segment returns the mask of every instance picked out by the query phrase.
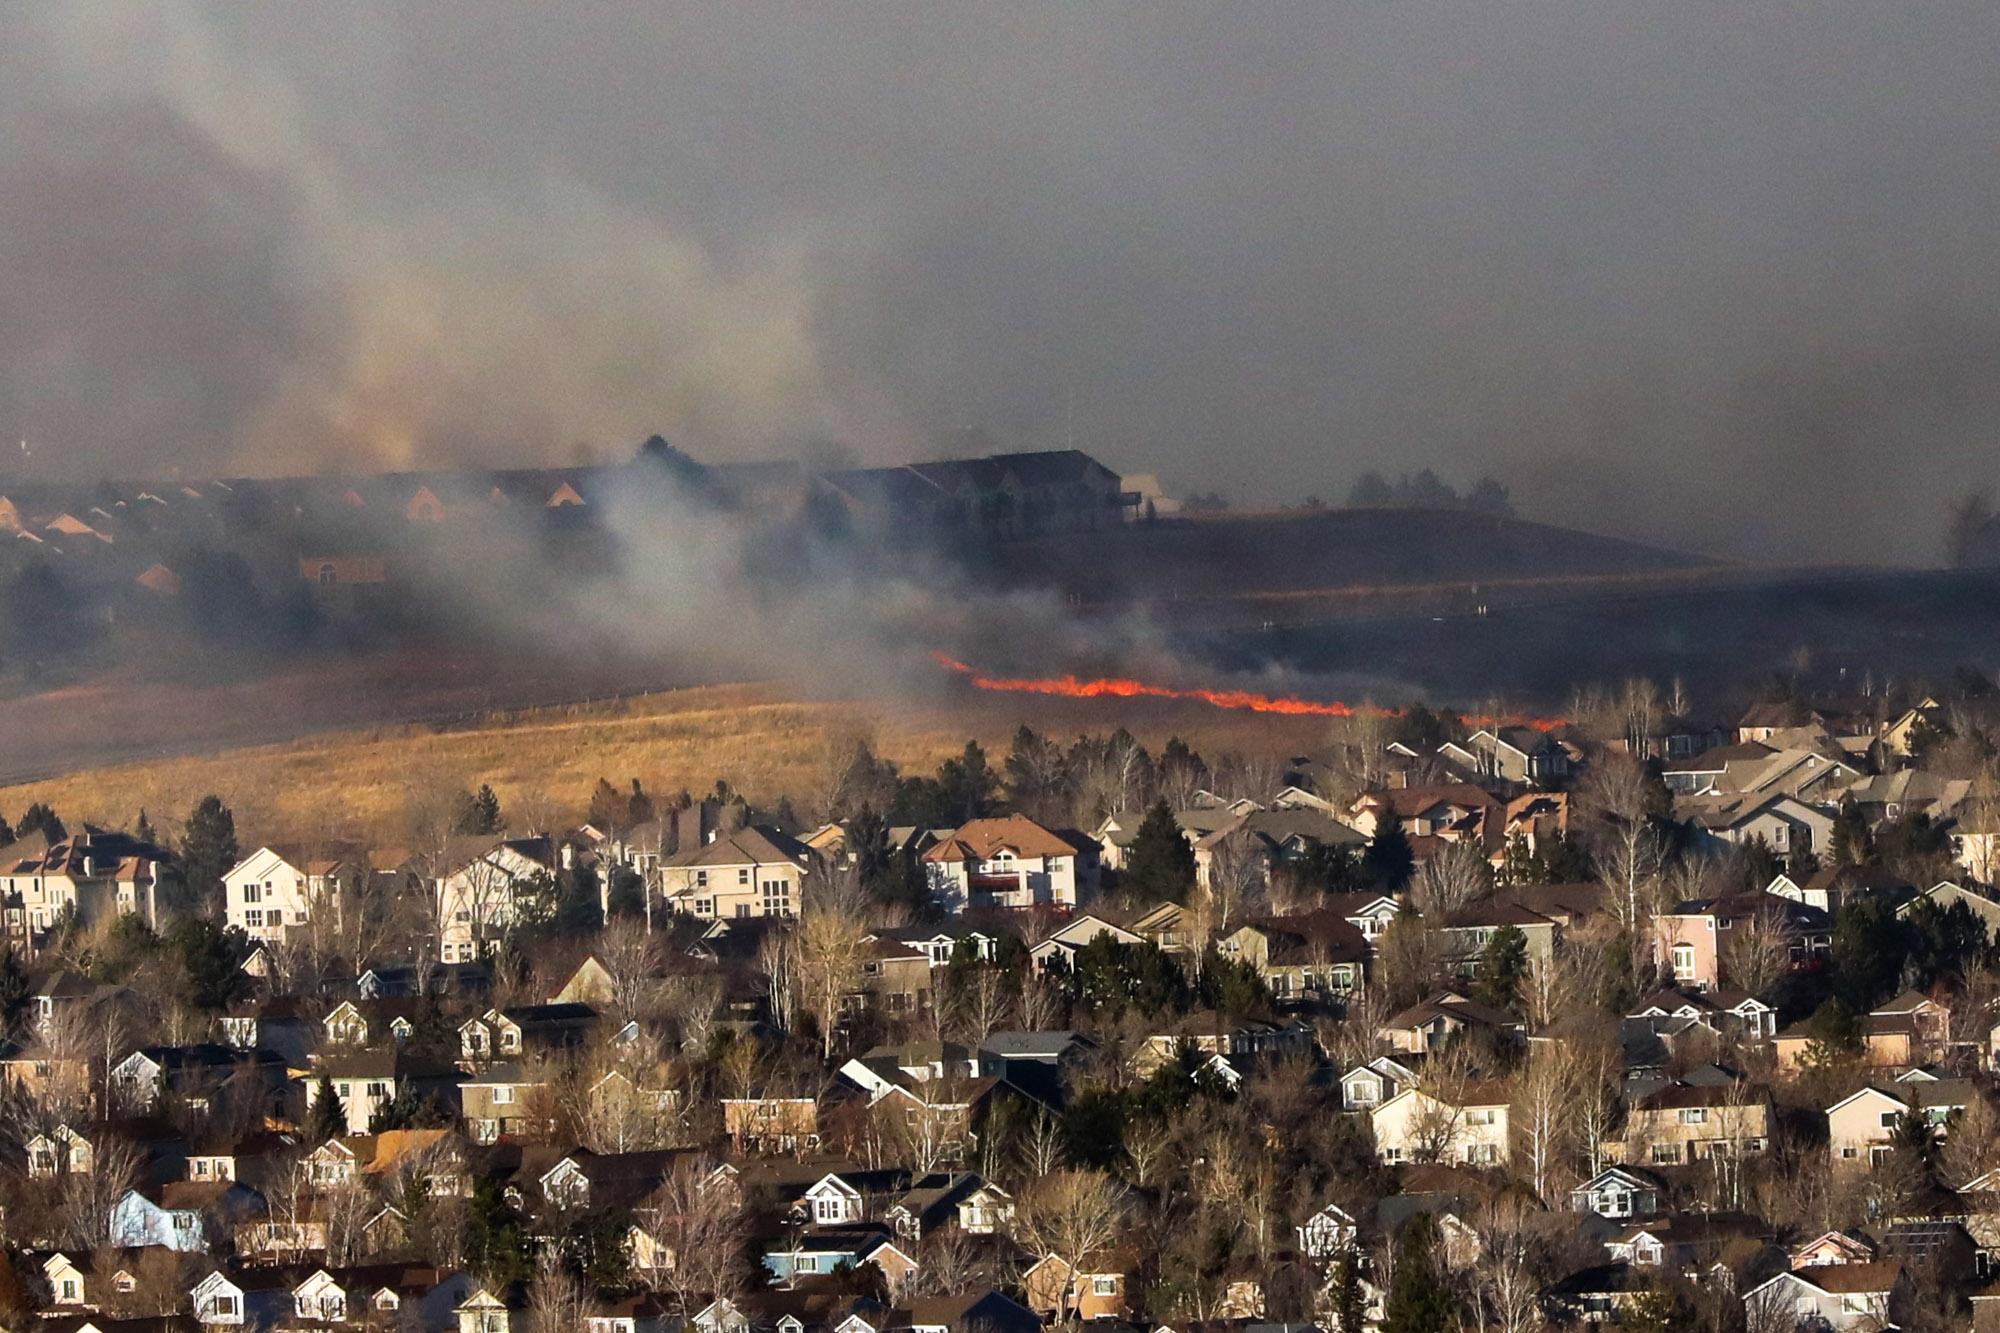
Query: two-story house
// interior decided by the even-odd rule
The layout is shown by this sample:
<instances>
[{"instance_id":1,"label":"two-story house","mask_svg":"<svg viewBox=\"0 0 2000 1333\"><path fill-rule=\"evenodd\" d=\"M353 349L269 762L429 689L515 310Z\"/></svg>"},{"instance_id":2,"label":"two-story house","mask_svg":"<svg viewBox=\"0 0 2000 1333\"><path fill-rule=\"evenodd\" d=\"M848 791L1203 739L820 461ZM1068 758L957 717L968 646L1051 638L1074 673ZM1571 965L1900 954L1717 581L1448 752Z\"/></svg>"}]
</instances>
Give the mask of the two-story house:
<instances>
[{"instance_id":1,"label":"two-story house","mask_svg":"<svg viewBox=\"0 0 2000 1333\"><path fill-rule=\"evenodd\" d=\"M660 872L663 894L674 911L705 920L796 916L800 911L805 884L814 867L814 854L805 844L770 825L750 825L711 832L706 842L684 847L662 862Z\"/></svg>"},{"instance_id":2,"label":"two-story house","mask_svg":"<svg viewBox=\"0 0 2000 1333\"><path fill-rule=\"evenodd\" d=\"M1052 831L1020 814L969 821L925 851L921 858L934 902L950 913L985 907L1018 909L1044 905L1074 907L1096 892L1100 846L1083 834Z\"/></svg>"}]
</instances>

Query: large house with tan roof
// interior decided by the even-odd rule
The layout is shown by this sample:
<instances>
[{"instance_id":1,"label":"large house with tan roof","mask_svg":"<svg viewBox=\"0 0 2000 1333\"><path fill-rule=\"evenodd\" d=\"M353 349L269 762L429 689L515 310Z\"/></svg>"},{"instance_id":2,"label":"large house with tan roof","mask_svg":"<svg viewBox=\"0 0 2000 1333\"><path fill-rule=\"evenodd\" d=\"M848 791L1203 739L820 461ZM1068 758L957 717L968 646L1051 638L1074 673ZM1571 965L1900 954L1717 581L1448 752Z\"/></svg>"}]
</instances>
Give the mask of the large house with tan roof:
<instances>
[{"instance_id":1,"label":"large house with tan roof","mask_svg":"<svg viewBox=\"0 0 2000 1333\"><path fill-rule=\"evenodd\" d=\"M673 910L704 920L797 916L805 882L816 860L811 848L772 826L749 825L713 832L705 842L683 848L661 863L662 891Z\"/></svg>"},{"instance_id":2,"label":"large house with tan roof","mask_svg":"<svg viewBox=\"0 0 2000 1333\"><path fill-rule=\"evenodd\" d=\"M927 850L921 857L933 899L950 912L987 907L1015 909L1049 905L1072 907L1093 895L1098 885L1098 845L1084 835L1053 832L1021 814L969 821Z\"/></svg>"},{"instance_id":3,"label":"large house with tan roof","mask_svg":"<svg viewBox=\"0 0 2000 1333\"><path fill-rule=\"evenodd\" d=\"M163 923L162 875L173 859L168 851L125 833L86 826L81 831L42 849L0 861L0 903L4 903L7 938L25 953L36 951L50 930L70 915L84 924L110 916L136 915L156 929Z\"/></svg>"}]
</instances>

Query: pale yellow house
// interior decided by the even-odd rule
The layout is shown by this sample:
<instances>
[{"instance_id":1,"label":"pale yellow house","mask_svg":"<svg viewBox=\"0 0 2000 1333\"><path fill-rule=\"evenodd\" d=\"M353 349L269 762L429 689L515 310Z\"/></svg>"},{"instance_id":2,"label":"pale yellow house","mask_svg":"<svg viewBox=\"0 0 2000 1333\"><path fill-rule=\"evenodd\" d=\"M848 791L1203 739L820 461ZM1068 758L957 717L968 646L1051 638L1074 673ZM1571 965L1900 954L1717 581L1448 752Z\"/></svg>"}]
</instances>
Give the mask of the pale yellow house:
<instances>
[{"instance_id":1,"label":"pale yellow house","mask_svg":"<svg viewBox=\"0 0 2000 1333\"><path fill-rule=\"evenodd\" d=\"M1504 1165L1510 1158L1510 1105L1498 1085L1474 1085L1449 1101L1417 1088L1406 1088L1375 1107L1371 1112L1377 1155L1386 1164L1429 1162L1483 1166Z\"/></svg>"}]
</instances>

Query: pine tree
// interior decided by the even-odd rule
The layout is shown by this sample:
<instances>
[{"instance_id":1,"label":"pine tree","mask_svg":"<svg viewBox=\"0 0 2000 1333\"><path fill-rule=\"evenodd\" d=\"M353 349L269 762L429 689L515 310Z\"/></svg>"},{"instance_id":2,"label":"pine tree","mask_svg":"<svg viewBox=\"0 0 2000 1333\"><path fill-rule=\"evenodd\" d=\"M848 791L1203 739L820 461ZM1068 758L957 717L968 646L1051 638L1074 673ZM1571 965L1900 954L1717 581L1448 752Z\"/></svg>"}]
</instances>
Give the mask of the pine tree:
<instances>
[{"instance_id":1,"label":"pine tree","mask_svg":"<svg viewBox=\"0 0 2000 1333\"><path fill-rule=\"evenodd\" d=\"M306 1141L315 1145L322 1144L345 1133L347 1125L345 1109L334 1090L329 1076L323 1074L318 1081L314 1100L309 1112L304 1130Z\"/></svg>"},{"instance_id":2,"label":"pine tree","mask_svg":"<svg viewBox=\"0 0 2000 1333\"><path fill-rule=\"evenodd\" d=\"M1450 1292L1440 1277L1437 1252L1440 1234L1436 1221L1427 1213L1418 1213L1407 1222L1399 1239L1393 1282L1385 1304L1381 1333L1451 1333L1458 1328L1457 1312Z\"/></svg>"},{"instance_id":3,"label":"pine tree","mask_svg":"<svg viewBox=\"0 0 2000 1333\"><path fill-rule=\"evenodd\" d=\"M1366 1299L1362 1286L1358 1260L1353 1248L1343 1251L1336 1264L1331 1283L1333 1292L1332 1305L1334 1328L1333 1333L1363 1333L1366 1319Z\"/></svg>"},{"instance_id":4,"label":"pine tree","mask_svg":"<svg viewBox=\"0 0 2000 1333\"><path fill-rule=\"evenodd\" d=\"M24 839L36 833L41 833L50 845L64 840L67 835L65 827L52 808L41 802L35 802L23 813L16 829L17 837Z\"/></svg>"},{"instance_id":5,"label":"pine tree","mask_svg":"<svg viewBox=\"0 0 2000 1333\"><path fill-rule=\"evenodd\" d=\"M631 781L631 793L627 801L626 817L628 829L649 823L655 818L656 812L654 803L650 795L645 792L639 779L635 777Z\"/></svg>"},{"instance_id":6,"label":"pine tree","mask_svg":"<svg viewBox=\"0 0 2000 1333\"><path fill-rule=\"evenodd\" d=\"M205 904L220 898L223 875L239 862L239 854L233 814L217 795L211 794L202 798L192 810L185 825L180 847L185 885L197 904Z\"/></svg>"},{"instance_id":7,"label":"pine tree","mask_svg":"<svg viewBox=\"0 0 2000 1333\"><path fill-rule=\"evenodd\" d=\"M140 842L148 844L157 844L157 835L143 806L139 811L134 830L134 837Z\"/></svg>"},{"instance_id":8,"label":"pine tree","mask_svg":"<svg viewBox=\"0 0 2000 1333\"><path fill-rule=\"evenodd\" d=\"M1197 868L1193 849L1163 797L1147 810L1136 832L1120 873L1120 882L1125 896L1138 903L1183 902L1194 885Z\"/></svg>"},{"instance_id":9,"label":"pine tree","mask_svg":"<svg viewBox=\"0 0 2000 1333\"><path fill-rule=\"evenodd\" d=\"M594 827L606 832L614 831L622 825L629 803L605 778L600 777L593 789L586 816L587 821Z\"/></svg>"},{"instance_id":10,"label":"pine tree","mask_svg":"<svg viewBox=\"0 0 2000 1333\"><path fill-rule=\"evenodd\" d=\"M17 1012L26 1001L31 987L26 971L10 943L0 944L0 1032L8 1031Z\"/></svg>"},{"instance_id":11,"label":"pine tree","mask_svg":"<svg viewBox=\"0 0 2000 1333\"><path fill-rule=\"evenodd\" d=\"M1396 892L1407 886L1414 872L1415 858L1409 839L1393 811L1385 810L1380 813L1376 830L1363 855L1363 869L1371 880L1385 891Z\"/></svg>"},{"instance_id":12,"label":"pine tree","mask_svg":"<svg viewBox=\"0 0 2000 1333\"><path fill-rule=\"evenodd\" d=\"M16 839L15 831L8 823L4 817L0 815L0 847L4 847L13 843Z\"/></svg>"},{"instance_id":13,"label":"pine tree","mask_svg":"<svg viewBox=\"0 0 2000 1333\"><path fill-rule=\"evenodd\" d=\"M1475 997L1496 1008L1511 1010L1518 1001L1520 988L1527 978L1529 970L1528 947L1525 934L1516 927L1509 925L1495 931L1480 952Z\"/></svg>"}]
</instances>

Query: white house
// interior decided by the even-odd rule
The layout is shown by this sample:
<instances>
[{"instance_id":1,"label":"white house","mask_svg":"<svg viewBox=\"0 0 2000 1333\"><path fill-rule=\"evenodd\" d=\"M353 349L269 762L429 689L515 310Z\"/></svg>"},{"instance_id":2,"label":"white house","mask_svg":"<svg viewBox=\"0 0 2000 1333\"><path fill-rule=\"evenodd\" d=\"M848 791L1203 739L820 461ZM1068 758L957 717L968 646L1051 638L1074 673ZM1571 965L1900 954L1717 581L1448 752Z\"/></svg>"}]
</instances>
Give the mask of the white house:
<instances>
[{"instance_id":1,"label":"white house","mask_svg":"<svg viewBox=\"0 0 2000 1333\"><path fill-rule=\"evenodd\" d=\"M1621 1221L1652 1216L1658 1212L1662 1186L1656 1178L1633 1168L1613 1166L1603 1170L1571 1191L1570 1202L1573 1211L1595 1213L1600 1217Z\"/></svg>"},{"instance_id":2,"label":"white house","mask_svg":"<svg viewBox=\"0 0 2000 1333\"><path fill-rule=\"evenodd\" d=\"M1416 1074L1404 1065L1386 1056L1373 1059L1346 1072L1340 1079L1343 1109L1349 1111L1363 1111L1372 1109L1416 1081Z\"/></svg>"},{"instance_id":3,"label":"white house","mask_svg":"<svg viewBox=\"0 0 2000 1333\"><path fill-rule=\"evenodd\" d=\"M969 821L923 853L922 859L933 899L950 912L961 912L970 907L1026 908L1041 905L1075 906L1097 888L1099 845L1080 835L1073 841L1019 814Z\"/></svg>"},{"instance_id":4,"label":"white house","mask_svg":"<svg viewBox=\"0 0 2000 1333\"><path fill-rule=\"evenodd\" d=\"M1351 1248L1358 1235L1358 1225L1352 1215L1337 1205L1328 1203L1295 1228L1300 1251L1309 1257L1319 1259L1331 1258Z\"/></svg>"},{"instance_id":5,"label":"white house","mask_svg":"<svg viewBox=\"0 0 2000 1333\"><path fill-rule=\"evenodd\" d=\"M439 931L439 960L448 963L477 961L482 941L496 936L514 922L519 894L526 887L554 875L558 867L552 841L544 836L519 839L474 839L451 859L452 869L432 882Z\"/></svg>"},{"instance_id":6,"label":"white house","mask_svg":"<svg viewBox=\"0 0 2000 1333\"><path fill-rule=\"evenodd\" d=\"M1900 1263L1879 1260L1862 1263L1831 1264L1782 1273L1744 1294L1747 1323L1754 1328L1786 1327L1823 1328L1838 1333L1894 1327L1900 1306L1911 1289L1911 1281Z\"/></svg>"},{"instance_id":7,"label":"white house","mask_svg":"<svg viewBox=\"0 0 2000 1333\"><path fill-rule=\"evenodd\" d=\"M1505 1164L1509 1159L1509 1105L1503 1093L1474 1086L1455 1105L1416 1088L1405 1088L1373 1109L1371 1116L1378 1156L1387 1164L1423 1161L1484 1166Z\"/></svg>"},{"instance_id":8,"label":"white house","mask_svg":"<svg viewBox=\"0 0 2000 1333\"><path fill-rule=\"evenodd\" d=\"M257 849L224 874L226 924L240 928L253 941L280 943L288 934L302 929L309 924L315 905L335 894L341 874L366 871L345 854L309 855L297 848L265 846Z\"/></svg>"}]
</instances>

